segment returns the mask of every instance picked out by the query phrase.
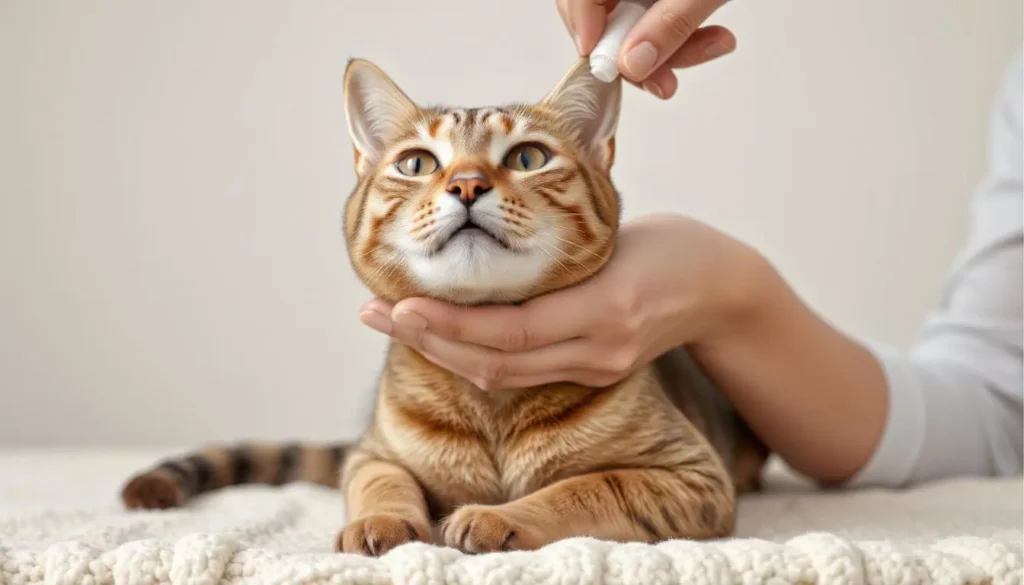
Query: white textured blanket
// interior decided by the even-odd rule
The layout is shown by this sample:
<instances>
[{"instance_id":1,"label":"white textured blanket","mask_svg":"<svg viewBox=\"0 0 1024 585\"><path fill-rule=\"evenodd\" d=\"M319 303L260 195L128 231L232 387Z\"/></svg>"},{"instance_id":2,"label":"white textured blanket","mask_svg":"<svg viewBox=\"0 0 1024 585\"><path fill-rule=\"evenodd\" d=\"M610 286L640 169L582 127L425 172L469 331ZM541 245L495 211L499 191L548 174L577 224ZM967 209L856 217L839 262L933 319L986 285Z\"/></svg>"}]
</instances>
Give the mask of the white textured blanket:
<instances>
[{"instance_id":1,"label":"white textured blanket","mask_svg":"<svg viewBox=\"0 0 1024 585\"><path fill-rule=\"evenodd\" d=\"M676 541L656 545L620 544L584 539L562 541L537 552L469 556L444 548L410 543L377 560L331 553L332 540L343 521L341 496L325 488L305 485L235 488L200 499L181 511L125 513L115 498L123 478L163 453L83 452L0 452L0 585L31 583L225 584L241 583L596 584L870 583L910 585L916 583L1022 584L1024 485L1021 479L944 481L907 491L815 492L775 469L766 493L741 500L737 538L707 543Z\"/></svg>"}]
</instances>

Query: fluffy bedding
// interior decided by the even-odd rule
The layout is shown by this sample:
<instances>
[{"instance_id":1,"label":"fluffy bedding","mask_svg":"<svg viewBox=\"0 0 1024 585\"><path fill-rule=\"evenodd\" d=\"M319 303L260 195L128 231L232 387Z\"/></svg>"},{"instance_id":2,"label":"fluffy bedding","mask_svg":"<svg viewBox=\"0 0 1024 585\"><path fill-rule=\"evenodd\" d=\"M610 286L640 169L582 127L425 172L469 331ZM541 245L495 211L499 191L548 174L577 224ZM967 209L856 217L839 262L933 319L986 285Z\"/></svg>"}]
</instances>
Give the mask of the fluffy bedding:
<instances>
[{"instance_id":1,"label":"fluffy bedding","mask_svg":"<svg viewBox=\"0 0 1024 585\"><path fill-rule=\"evenodd\" d=\"M232 584L236 583L417 584L729 584L912 584L917 583L1022 584L1024 483L1020 477L1000 480L957 479L900 491L821 492L812 490L777 465L771 468L766 492L741 500L736 538L706 543L675 541L652 545L612 543L583 538L562 541L536 552L469 556L453 550L416 543L399 548L378 560L332 553L333 540L344 519L340 494L326 488L300 484L276 488L257 486L235 488L201 498L179 511L126 513L115 498L122 479L166 452L64 451L0 452L0 585L27 583Z\"/></svg>"}]
</instances>

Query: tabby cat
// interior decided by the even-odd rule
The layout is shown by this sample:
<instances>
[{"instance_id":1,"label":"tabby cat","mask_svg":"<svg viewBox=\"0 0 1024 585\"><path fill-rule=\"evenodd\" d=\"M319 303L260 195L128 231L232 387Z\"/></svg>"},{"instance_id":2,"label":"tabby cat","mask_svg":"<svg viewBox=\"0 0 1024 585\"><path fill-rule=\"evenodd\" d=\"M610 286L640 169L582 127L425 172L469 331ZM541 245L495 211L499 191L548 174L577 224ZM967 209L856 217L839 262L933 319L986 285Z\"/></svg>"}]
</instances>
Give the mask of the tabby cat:
<instances>
[{"instance_id":1,"label":"tabby cat","mask_svg":"<svg viewBox=\"0 0 1024 585\"><path fill-rule=\"evenodd\" d=\"M386 358L371 424L356 444L348 446L254 445L215 447L163 462L131 479L121 497L129 508L177 507L196 494L233 484L304 481L342 487L349 521L336 539L337 550L377 556L411 540L440 542L470 553L535 549L562 538L583 535L612 540L653 542L673 538L706 539L730 535L734 529L736 492L756 488L766 451L680 348L607 388L561 383L514 391L488 392L434 365L409 347L392 343ZM544 99L537 104L465 109L417 106L375 64L353 59L345 72L344 94L358 182L347 201L343 223L352 267L376 296L392 302L411 296L428 296L461 304L514 303L580 282L600 270L613 251L620 214L619 197L610 179L622 85L597 81L580 59Z\"/></svg>"}]
</instances>

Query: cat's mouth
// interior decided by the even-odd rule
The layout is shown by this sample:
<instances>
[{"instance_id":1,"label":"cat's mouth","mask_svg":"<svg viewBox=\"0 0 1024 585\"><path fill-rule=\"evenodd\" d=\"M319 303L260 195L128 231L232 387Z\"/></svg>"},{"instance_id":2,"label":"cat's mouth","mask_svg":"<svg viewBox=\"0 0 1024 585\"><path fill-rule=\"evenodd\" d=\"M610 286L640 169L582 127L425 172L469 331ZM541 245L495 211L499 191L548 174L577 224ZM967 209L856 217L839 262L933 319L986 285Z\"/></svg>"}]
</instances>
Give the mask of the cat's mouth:
<instances>
[{"instance_id":1,"label":"cat's mouth","mask_svg":"<svg viewBox=\"0 0 1024 585\"><path fill-rule=\"evenodd\" d=\"M464 239L470 242L476 239L485 239L494 242L502 248L510 251L514 251L508 239L503 236L472 220L467 218L465 222L457 228L443 241L431 251L431 255L437 254L441 252L448 246L455 241Z\"/></svg>"}]
</instances>

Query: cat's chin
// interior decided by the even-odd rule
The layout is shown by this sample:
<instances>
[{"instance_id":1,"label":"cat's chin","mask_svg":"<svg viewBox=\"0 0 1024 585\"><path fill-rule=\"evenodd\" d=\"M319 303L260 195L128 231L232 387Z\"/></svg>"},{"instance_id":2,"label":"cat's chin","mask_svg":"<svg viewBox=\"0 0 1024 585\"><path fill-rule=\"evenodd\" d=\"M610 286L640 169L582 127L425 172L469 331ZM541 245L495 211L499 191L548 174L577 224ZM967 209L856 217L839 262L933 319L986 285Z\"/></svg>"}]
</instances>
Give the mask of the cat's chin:
<instances>
[{"instance_id":1,"label":"cat's chin","mask_svg":"<svg viewBox=\"0 0 1024 585\"><path fill-rule=\"evenodd\" d=\"M366 274L362 274L364 282L378 298L393 303L412 297L427 297L460 305L517 304L546 293L573 285L591 276L591 270L598 270L600 266L591 269L578 262L580 270L570 271L576 266L557 263L542 242L533 241L530 247L514 249L508 244L497 240L481 230L469 229L454 235L441 246L427 250L409 246L396 246L402 258L398 265L383 270L377 269L368 275L379 279L368 279Z\"/></svg>"},{"instance_id":2,"label":"cat's chin","mask_svg":"<svg viewBox=\"0 0 1024 585\"><path fill-rule=\"evenodd\" d=\"M551 258L539 249L516 251L484 234L470 230L465 233L456 235L439 250L428 255L409 254L406 259L405 269L410 281L423 290L426 296L460 304L513 303L527 299L544 278L550 267Z\"/></svg>"}]
</instances>

